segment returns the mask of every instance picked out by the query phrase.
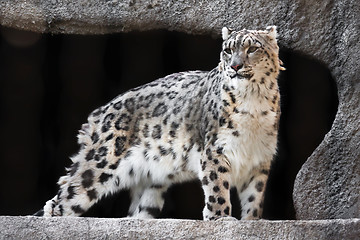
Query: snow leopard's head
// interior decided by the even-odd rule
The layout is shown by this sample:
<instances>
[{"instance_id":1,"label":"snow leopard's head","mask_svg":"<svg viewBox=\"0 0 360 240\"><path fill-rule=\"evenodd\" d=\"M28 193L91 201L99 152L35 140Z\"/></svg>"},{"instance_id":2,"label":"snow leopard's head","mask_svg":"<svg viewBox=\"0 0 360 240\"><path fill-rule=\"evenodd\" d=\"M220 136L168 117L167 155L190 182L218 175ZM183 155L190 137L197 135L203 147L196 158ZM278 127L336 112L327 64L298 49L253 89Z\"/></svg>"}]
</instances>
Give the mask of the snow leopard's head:
<instances>
[{"instance_id":1,"label":"snow leopard's head","mask_svg":"<svg viewBox=\"0 0 360 240\"><path fill-rule=\"evenodd\" d=\"M220 71L224 72L225 76L232 78L245 79L251 79L255 74L260 76L264 74L264 77L272 75L278 76L279 70L285 70L281 65L282 63L278 56L279 49L276 38L277 34L275 26L266 27L266 30L248 30L244 29L240 31L233 31L225 27L222 30L222 36L223 40L222 49L220 56L221 60L219 66Z\"/></svg>"}]
</instances>

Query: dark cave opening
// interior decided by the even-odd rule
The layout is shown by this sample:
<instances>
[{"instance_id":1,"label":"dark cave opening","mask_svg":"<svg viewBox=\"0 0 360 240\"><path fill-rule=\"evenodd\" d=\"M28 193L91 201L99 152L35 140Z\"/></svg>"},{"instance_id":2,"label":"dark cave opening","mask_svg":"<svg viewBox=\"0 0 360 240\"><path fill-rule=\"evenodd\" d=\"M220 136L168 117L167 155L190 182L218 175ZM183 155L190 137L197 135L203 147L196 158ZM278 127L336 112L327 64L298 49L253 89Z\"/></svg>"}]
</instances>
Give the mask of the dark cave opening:
<instances>
[{"instance_id":1,"label":"dark cave opening","mask_svg":"<svg viewBox=\"0 0 360 240\"><path fill-rule=\"evenodd\" d=\"M0 28L0 126L2 135L0 149L1 168L3 172L0 178L0 215L21 215L32 214L42 207L45 202L57 193L57 179L66 172L64 168L70 164L69 157L78 150L76 135L81 124L85 122L88 114L97 107L106 103L117 95L127 90L171 73L190 70L210 70L218 65L221 40L205 36L194 36L176 32L160 31L94 36L37 34L4 28ZM338 103L336 86L328 69L317 61L285 49L279 54L287 70L280 75L279 82L282 99L282 115L281 119L278 154L273 164L266 192L264 211L264 219L296 219L292 201L292 188L297 173L303 164L330 129L336 113ZM197 181L172 187L168 192L162 217L167 218L202 219L203 198L202 191ZM126 216L129 200L127 192L123 192L103 200L89 211L85 216L108 217L121 217ZM239 210L234 206L234 215L239 215Z\"/></svg>"}]
</instances>

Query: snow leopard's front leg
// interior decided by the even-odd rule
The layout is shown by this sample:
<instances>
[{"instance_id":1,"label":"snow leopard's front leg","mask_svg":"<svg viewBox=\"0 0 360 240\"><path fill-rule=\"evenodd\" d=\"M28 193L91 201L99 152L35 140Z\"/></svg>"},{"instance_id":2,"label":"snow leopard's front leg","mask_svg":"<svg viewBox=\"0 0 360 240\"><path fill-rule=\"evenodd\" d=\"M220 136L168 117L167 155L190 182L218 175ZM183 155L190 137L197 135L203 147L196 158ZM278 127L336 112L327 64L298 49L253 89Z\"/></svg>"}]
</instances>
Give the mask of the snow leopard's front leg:
<instances>
[{"instance_id":1,"label":"snow leopard's front leg","mask_svg":"<svg viewBox=\"0 0 360 240\"><path fill-rule=\"evenodd\" d=\"M134 218L147 219L154 218L158 217L161 213L164 203L164 194L167 190L169 186L166 184L153 184L150 186L144 187L138 186L131 190L131 194L132 200L129 210L129 217Z\"/></svg>"},{"instance_id":2,"label":"snow leopard's front leg","mask_svg":"<svg viewBox=\"0 0 360 240\"><path fill-rule=\"evenodd\" d=\"M222 217L226 217L231 216L230 188L229 179L230 181L230 175L229 166L225 157L222 153L222 149L211 144L209 144L205 149L201 161L201 167L200 178L205 197L205 206L203 212L203 220L214 220L218 219Z\"/></svg>"},{"instance_id":3,"label":"snow leopard's front leg","mask_svg":"<svg viewBox=\"0 0 360 240\"><path fill-rule=\"evenodd\" d=\"M242 212L241 213L241 219L244 220L258 219L262 217L264 198L264 194L270 168L270 161L257 167L252 170L248 177L242 184L237 186L237 190L239 198L241 205Z\"/></svg>"}]
</instances>

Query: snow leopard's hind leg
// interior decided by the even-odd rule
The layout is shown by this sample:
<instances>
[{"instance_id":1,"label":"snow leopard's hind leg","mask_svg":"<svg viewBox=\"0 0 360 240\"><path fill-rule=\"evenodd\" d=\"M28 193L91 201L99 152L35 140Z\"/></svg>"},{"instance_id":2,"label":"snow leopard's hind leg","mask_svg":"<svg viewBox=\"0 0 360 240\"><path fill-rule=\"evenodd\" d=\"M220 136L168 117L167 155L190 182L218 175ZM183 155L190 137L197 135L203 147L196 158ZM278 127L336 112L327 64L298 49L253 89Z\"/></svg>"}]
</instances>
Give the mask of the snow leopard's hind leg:
<instances>
[{"instance_id":1,"label":"snow leopard's hind leg","mask_svg":"<svg viewBox=\"0 0 360 240\"><path fill-rule=\"evenodd\" d=\"M72 166L68 170L68 174L60 178L58 182L59 190L57 195L46 203L42 210L38 211L34 216L79 216L86 212L89 208L104 196L115 193L126 187L131 187L132 181L129 177L121 176L118 172L120 165L125 169L130 168L129 163L125 162L119 164L123 157L119 155L115 163L114 158L111 154L111 148L117 149L117 145L114 146L112 142L108 141L102 144L98 140L94 141L93 134L88 124L84 124L79 135L79 142L82 146L78 155L72 158L73 162ZM125 155L127 149L122 149Z\"/></svg>"},{"instance_id":2,"label":"snow leopard's hind leg","mask_svg":"<svg viewBox=\"0 0 360 240\"><path fill-rule=\"evenodd\" d=\"M60 189L55 197L45 203L44 208L33 215L38 216L43 216L47 217L56 216L79 216L86 212L89 208L104 196L118 191L122 189L120 177L113 175L112 173L102 172L90 168L85 170L79 168L79 162L75 162L70 169L68 175L61 177L58 182ZM73 174L74 171L78 171L78 174Z\"/></svg>"}]
</instances>

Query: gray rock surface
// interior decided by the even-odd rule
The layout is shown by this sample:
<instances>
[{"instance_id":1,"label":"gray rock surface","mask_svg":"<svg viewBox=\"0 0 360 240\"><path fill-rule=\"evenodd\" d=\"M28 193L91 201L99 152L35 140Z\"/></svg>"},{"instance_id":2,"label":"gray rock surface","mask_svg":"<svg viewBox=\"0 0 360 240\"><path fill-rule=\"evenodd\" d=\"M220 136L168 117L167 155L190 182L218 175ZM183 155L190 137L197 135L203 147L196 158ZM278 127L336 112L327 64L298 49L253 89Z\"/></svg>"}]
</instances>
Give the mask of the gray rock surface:
<instances>
[{"instance_id":1,"label":"gray rock surface","mask_svg":"<svg viewBox=\"0 0 360 240\"><path fill-rule=\"evenodd\" d=\"M360 217L360 135L359 127L360 111L360 69L358 65L360 53L360 2L356 0L329 0L319 1L305 0L283 1L279 0L271 1L206 0L194 1L156 0L114 0L110 1L90 0L69 1L63 0L44 1L40 0L0 0L0 25L40 32L91 34L99 34L137 30L165 29L185 32L193 34L210 34L219 35L221 27L225 25L234 28L257 28L273 24L279 26L280 46L318 59L330 69L338 87L339 107L333 127L299 172L295 183L293 196L298 219L323 219Z\"/></svg>"},{"instance_id":2,"label":"gray rock surface","mask_svg":"<svg viewBox=\"0 0 360 240\"><path fill-rule=\"evenodd\" d=\"M0 217L0 239L34 239L38 240L45 239L208 239L245 239L249 240L256 239L325 239L330 240L345 239L349 240L356 239L360 236L360 219L332 220L302 221L229 221L211 222L188 220L175 220L171 219L163 220L143 220L121 219L77 218L68 217L58 218L14 217Z\"/></svg>"}]
</instances>

